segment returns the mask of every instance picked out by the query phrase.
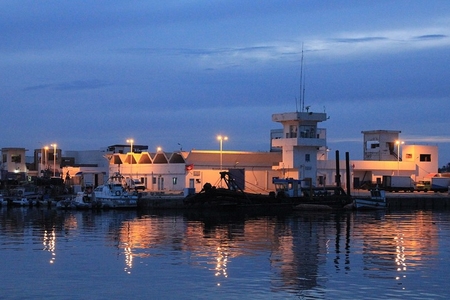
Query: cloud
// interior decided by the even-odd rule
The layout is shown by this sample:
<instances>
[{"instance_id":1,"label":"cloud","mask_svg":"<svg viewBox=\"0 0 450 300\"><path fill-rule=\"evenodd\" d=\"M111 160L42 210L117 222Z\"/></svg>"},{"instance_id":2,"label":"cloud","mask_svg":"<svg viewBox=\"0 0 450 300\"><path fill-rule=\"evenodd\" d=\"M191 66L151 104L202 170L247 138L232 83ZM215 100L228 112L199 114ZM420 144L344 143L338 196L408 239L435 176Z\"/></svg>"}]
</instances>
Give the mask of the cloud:
<instances>
[{"instance_id":1,"label":"cloud","mask_svg":"<svg viewBox=\"0 0 450 300\"><path fill-rule=\"evenodd\" d=\"M404 137L405 140L412 143L450 143L450 137L448 136L428 136L412 135L408 135Z\"/></svg>"},{"instance_id":2,"label":"cloud","mask_svg":"<svg viewBox=\"0 0 450 300\"><path fill-rule=\"evenodd\" d=\"M255 43L241 44L236 44L229 47L208 47L200 48L179 47L167 48L139 47L118 49L118 53L129 54L167 56L178 56L182 58L189 57L195 59L197 64L208 69L224 68L230 66L251 65L252 67L274 61L298 61L303 49L307 54L309 62L319 61L325 58L330 59L342 58L346 59L376 54L387 55L394 53L424 49L450 47L450 37L443 32L448 32L450 28L444 26L439 28L432 27L416 29L417 28L379 31L356 32L343 32L337 33L332 36L319 36L315 35L305 36L298 36L294 39L285 40L281 39L269 39Z\"/></svg>"},{"instance_id":3,"label":"cloud","mask_svg":"<svg viewBox=\"0 0 450 300\"><path fill-rule=\"evenodd\" d=\"M111 84L100 80L76 80L74 81L66 82L50 84L43 84L39 85L31 86L24 88L25 91L44 90L68 91L84 90L93 89L98 89L109 85Z\"/></svg>"},{"instance_id":4,"label":"cloud","mask_svg":"<svg viewBox=\"0 0 450 300\"><path fill-rule=\"evenodd\" d=\"M415 37L416 39L423 40L439 39L443 39L448 37L447 35L439 34L430 34L426 35L423 35Z\"/></svg>"},{"instance_id":5,"label":"cloud","mask_svg":"<svg viewBox=\"0 0 450 300\"><path fill-rule=\"evenodd\" d=\"M360 37L358 38L341 38L335 39L336 42L341 43L356 43L369 42L378 41L382 41L388 39L385 37Z\"/></svg>"}]
</instances>

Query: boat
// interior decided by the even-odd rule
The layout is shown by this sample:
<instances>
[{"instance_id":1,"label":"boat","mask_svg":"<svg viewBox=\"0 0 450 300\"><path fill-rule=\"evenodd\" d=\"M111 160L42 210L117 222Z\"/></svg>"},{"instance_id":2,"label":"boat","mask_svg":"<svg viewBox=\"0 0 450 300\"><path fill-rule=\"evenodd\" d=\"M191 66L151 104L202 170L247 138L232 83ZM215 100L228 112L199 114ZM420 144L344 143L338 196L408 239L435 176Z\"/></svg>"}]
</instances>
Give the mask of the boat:
<instances>
[{"instance_id":1,"label":"boat","mask_svg":"<svg viewBox=\"0 0 450 300\"><path fill-rule=\"evenodd\" d=\"M381 190L376 187L376 188L370 190L370 197L359 197L355 198L353 204L356 209L386 209L387 205L385 191Z\"/></svg>"},{"instance_id":2,"label":"boat","mask_svg":"<svg viewBox=\"0 0 450 300\"><path fill-rule=\"evenodd\" d=\"M73 202L73 199L69 198L65 198L67 199L59 200L56 204L56 208L59 209L65 209L63 210L71 209L75 209L75 206Z\"/></svg>"},{"instance_id":3,"label":"boat","mask_svg":"<svg viewBox=\"0 0 450 300\"><path fill-rule=\"evenodd\" d=\"M184 201L185 206L208 207L245 207L264 206L270 209L283 206L292 210L298 210L311 209L315 210L328 209L342 209L346 206L351 204L353 200L341 187L323 187L317 188L309 186L302 187L305 181L290 178L284 179L277 178L273 180L275 187L275 192L270 192L265 194L244 192L237 183L237 181L230 172L224 171L220 172L221 178L226 184L226 187L219 187L213 186L209 183L205 184L200 192L186 197Z\"/></svg>"},{"instance_id":4,"label":"boat","mask_svg":"<svg viewBox=\"0 0 450 300\"><path fill-rule=\"evenodd\" d=\"M276 194L276 198L283 198L290 199L294 205L293 210L337 210L344 209L352 204L353 200L349 194L345 192L343 188L338 185L334 186L327 186L315 187L312 185L310 180L301 180L290 178L286 178L282 179L274 177L273 182L275 186Z\"/></svg>"},{"instance_id":5,"label":"boat","mask_svg":"<svg viewBox=\"0 0 450 300\"><path fill-rule=\"evenodd\" d=\"M127 191L123 184L125 178L119 173L114 173L108 180L106 184L96 187L93 192L92 201L100 202L102 208L137 208L137 203L139 199L141 194L136 191L130 192Z\"/></svg>"},{"instance_id":6,"label":"boat","mask_svg":"<svg viewBox=\"0 0 450 300\"><path fill-rule=\"evenodd\" d=\"M68 198L61 200L57 202L56 207L59 209L77 209L79 210L95 208L102 208L104 204L100 201L93 201L88 197L87 197L85 192L78 192L76 196L76 197Z\"/></svg>"},{"instance_id":7,"label":"boat","mask_svg":"<svg viewBox=\"0 0 450 300\"><path fill-rule=\"evenodd\" d=\"M30 201L25 197L16 197L12 198L11 202L13 206L28 206L30 205Z\"/></svg>"},{"instance_id":8,"label":"boat","mask_svg":"<svg viewBox=\"0 0 450 300\"><path fill-rule=\"evenodd\" d=\"M18 186L12 189L11 189L7 192L7 196L5 196L6 200L11 204L15 206L31 206L38 205L39 199L41 195L38 194L35 186L31 185L24 185L22 186Z\"/></svg>"}]
</instances>

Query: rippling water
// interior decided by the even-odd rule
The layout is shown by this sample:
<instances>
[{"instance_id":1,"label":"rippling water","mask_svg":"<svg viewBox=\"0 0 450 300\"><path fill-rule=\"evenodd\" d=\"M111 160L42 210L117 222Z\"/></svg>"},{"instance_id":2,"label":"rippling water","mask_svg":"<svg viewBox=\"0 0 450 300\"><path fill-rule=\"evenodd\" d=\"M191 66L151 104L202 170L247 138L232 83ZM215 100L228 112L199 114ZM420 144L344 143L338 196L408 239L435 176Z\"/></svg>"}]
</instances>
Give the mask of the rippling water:
<instances>
[{"instance_id":1,"label":"rippling water","mask_svg":"<svg viewBox=\"0 0 450 300\"><path fill-rule=\"evenodd\" d=\"M32 208L2 208L0 212L0 280L2 288L0 299L245 299L447 299L450 294L447 284L450 273L450 212L440 211L391 212L305 213L257 216L237 213L176 212L146 213L131 211L82 212Z\"/></svg>"}]
</instances>

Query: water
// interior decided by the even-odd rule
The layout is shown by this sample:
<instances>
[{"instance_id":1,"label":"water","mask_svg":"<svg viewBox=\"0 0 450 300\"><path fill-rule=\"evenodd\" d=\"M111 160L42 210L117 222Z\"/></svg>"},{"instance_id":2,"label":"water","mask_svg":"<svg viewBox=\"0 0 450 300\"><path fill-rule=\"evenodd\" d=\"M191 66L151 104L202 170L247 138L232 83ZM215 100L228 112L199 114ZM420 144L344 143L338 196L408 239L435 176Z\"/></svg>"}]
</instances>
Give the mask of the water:
<instances>
[{"instance_id":1,"label":"water","mask_svg":"<svg viewBox=\"0 0 450 300\"><path fill-rule=\"evenodd\" d=\"M146 213L131 211L78 212L33 208L0 208L0 281L2 288L0 299L396 299L447 299L450 294L447 285L450 272L450 211L383 212L313 213L294 213L287 215L253 216L249 214L227 213L176 212Z\"/></svg>"}]
</instances>

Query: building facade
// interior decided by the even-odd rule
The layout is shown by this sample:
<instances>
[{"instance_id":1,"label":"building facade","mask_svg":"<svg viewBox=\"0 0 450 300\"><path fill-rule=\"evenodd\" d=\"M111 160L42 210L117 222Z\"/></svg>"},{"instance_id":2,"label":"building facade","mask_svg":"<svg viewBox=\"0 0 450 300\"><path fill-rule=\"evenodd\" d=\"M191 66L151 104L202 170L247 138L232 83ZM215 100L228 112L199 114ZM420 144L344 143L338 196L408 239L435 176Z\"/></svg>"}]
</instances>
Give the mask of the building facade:
<instances>
[{"instance_id":1,"label":"building facade","mask_svg":"<svg viewBox=\"0 0 450 300\"><path fill-rule=\"evenodd\" d=\"M151 192L182 192L187 188L200 192L206 182L216 185L222 185L221 171L228 171L238 177L242 190L265 193L274 190L273 178L285 178L304 179L316 186L335 185L338 177L342 186L346 186L347 174L350 178L352 187L359 188L363 183L380 181L383 175L409 175L415 182L431 176L438 171L438 146L406 144L399 139L400 131L386 130L363 131L363 160L350 160L348 174L343 153L336 152L335 158L328 159L326 136L326 129L318 128L318 124L327 119L326 113L306 112L272 114L272 120L281 124L282 129L271 130L270 151L264 152L196 150L168 152L161 151L149 152L147 145L113 145L100 150L68 151L63 154L61 149L46 148L34 150L34 162L26 165L25 158L26 148L2 148L2 180L13 178L23 180L31 177L52 176L61 177L79 190L88 185L98 186L106 182L111 174L120 173L126 178L137 179Z\"/></svg>"}]
</instances>

